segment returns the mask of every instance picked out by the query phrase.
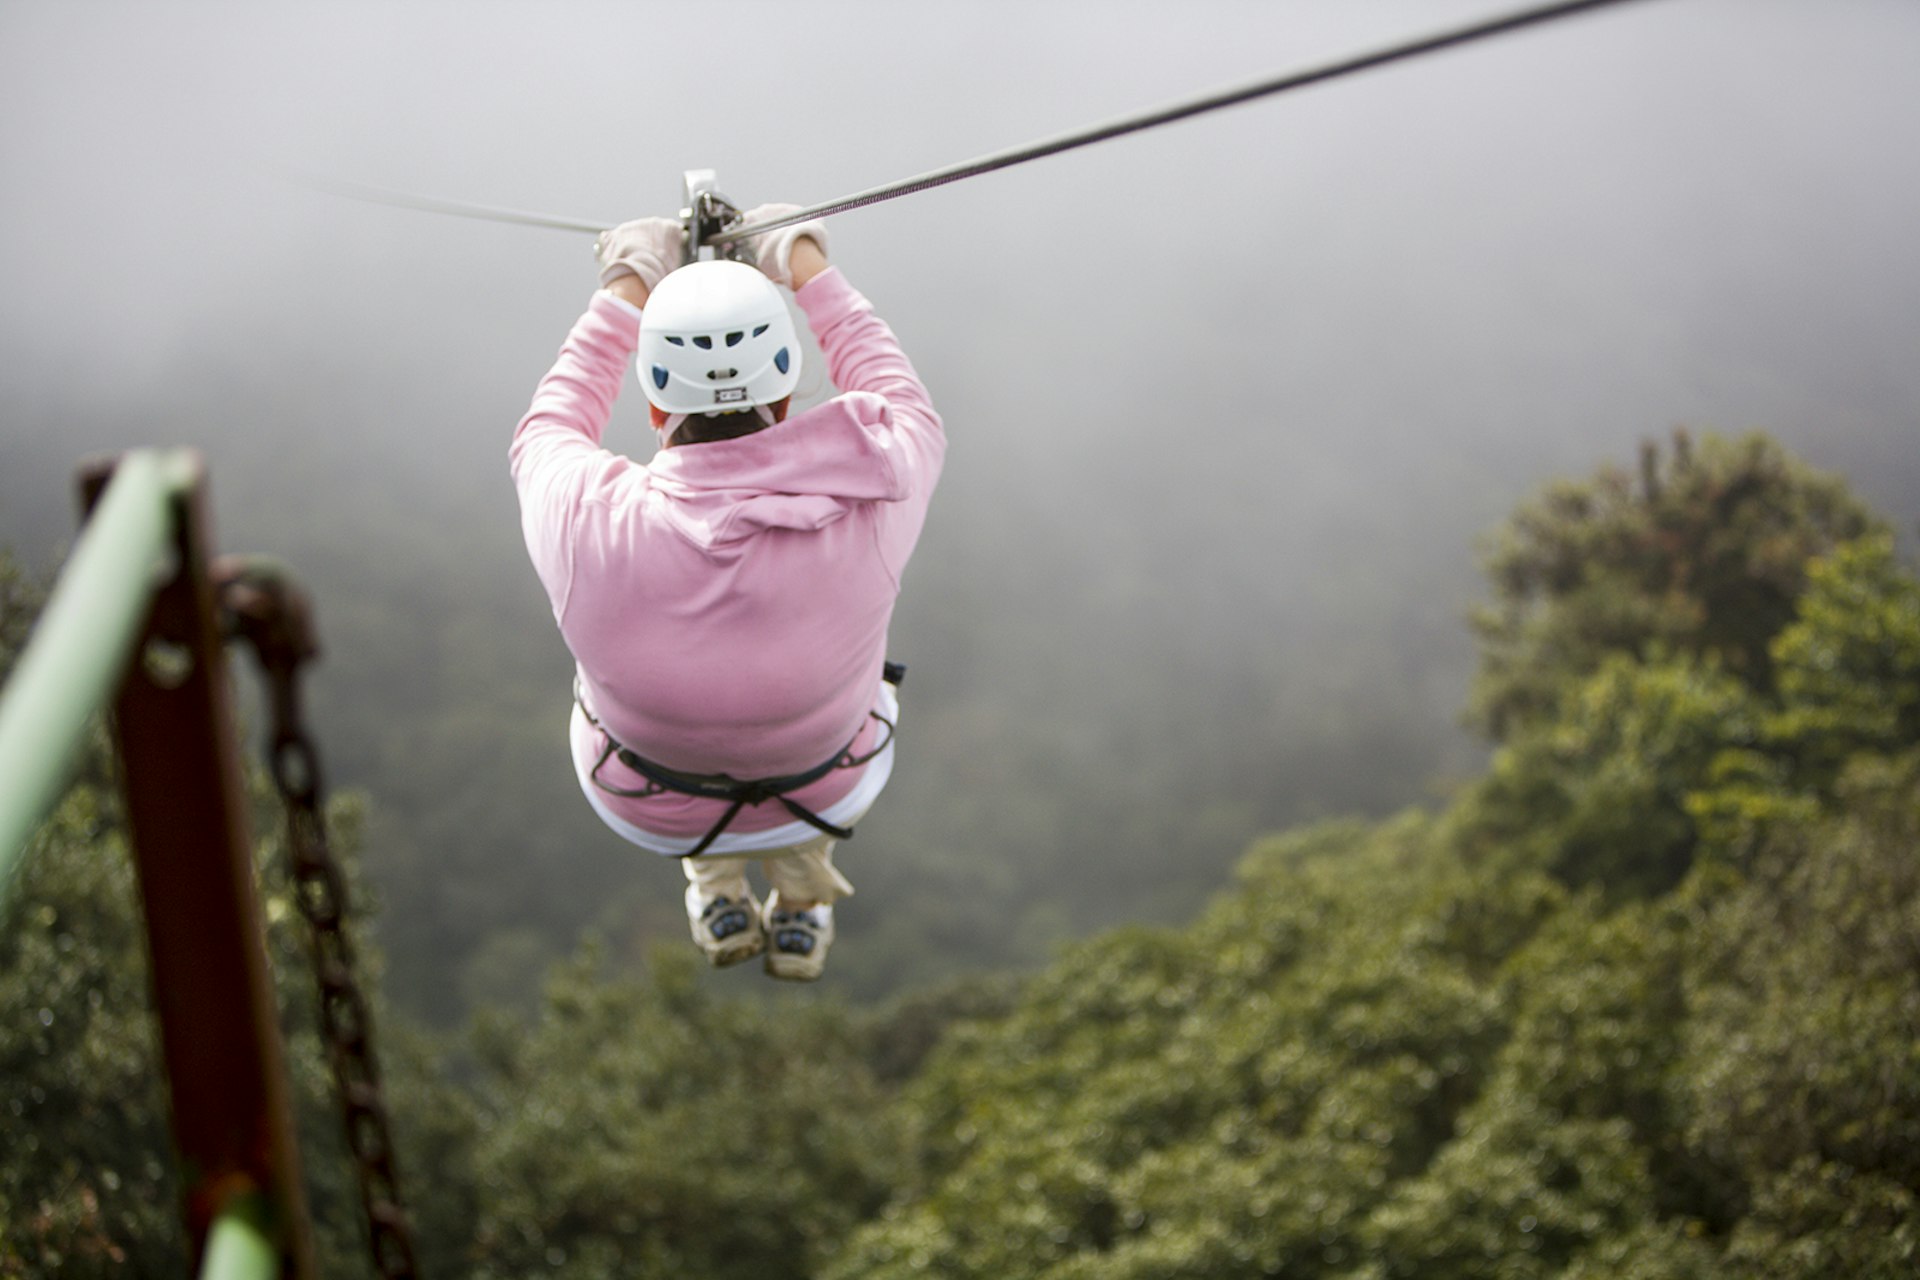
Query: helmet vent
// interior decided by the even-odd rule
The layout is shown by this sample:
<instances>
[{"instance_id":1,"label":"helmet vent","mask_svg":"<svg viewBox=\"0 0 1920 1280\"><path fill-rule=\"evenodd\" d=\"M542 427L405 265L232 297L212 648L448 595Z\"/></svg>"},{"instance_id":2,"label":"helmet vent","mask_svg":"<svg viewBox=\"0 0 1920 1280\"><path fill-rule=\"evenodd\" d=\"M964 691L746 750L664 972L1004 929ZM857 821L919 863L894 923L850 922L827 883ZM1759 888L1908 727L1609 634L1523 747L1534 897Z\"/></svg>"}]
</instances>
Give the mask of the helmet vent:
<instances>
[{"instance_id":1,"label":"helmet vent","mask_svg":"<svg viewBox=\"0 0 1920 1280\"><path fill-rule=\"evenodd\" d=\"M757 338L766 333L768 329L768 325L763 324L756 327L752 332L752 336Z\"/></svg>"},{"instance_id":2,"label":"helmet vent","mask_svg":"<svg viewBox=\"0 0 1920 1280\"><path fill-rule=\"evenodd\" d=\"M719 368L708 371L706 377L712 381L718 381L736 378L739 376L739 370L732 368Z\"/></svg>"},{"instance_id":3,"label":"helmet vent","mask_svg":"<svg viewBox=\"0 0 1920 1280\"><path fill-rule=\"evenodd\" d=\"M666 336L665 341L672 345L677 346L684 347L685 343L683 337L673 336Z\"/></svg>"},{"instance_id":4,"label":"helmet vent","mask_svg":"<svg viewBox=\"0 0 1920 1280\"><path fill-rule=\"evenodd\" d=\"M713 345L712 337L702 335L693 338L694 345L703 350L710 350Z\"/></svg>"},{"instance_id":5,"label":"helmet vent","mask_svg":"<svg viewBox=\"0 0 1920 1280\"><path fill-rule=\"evenodd\" d=\"M725 342L728 347L733 347L739 344L744 337L744 333L740 331L734 331L728 333L725 338Z\"/></svg>"},{"instance_id":6,"label":"helmet vent","mask_svg":"<svg viewBox=\"0 0 1920 1280\"><path fill-rule=\"evenodd\" d=\"M652 367L651 373L656 389L664 390L669 380L669 371L664 367L656 365Z\"/></svg>"},{"instance_id":7,"label":"helmet vent","mask_svg":"<svg viewBox=\"0 0 1920 1280\"><path fill-rule=\"evenodd\" d=\"M789 371L790 363L790 356L788 348L782 347L775 355L774 362L777 369L783 375Z\"/></svg>"}]
</instances>

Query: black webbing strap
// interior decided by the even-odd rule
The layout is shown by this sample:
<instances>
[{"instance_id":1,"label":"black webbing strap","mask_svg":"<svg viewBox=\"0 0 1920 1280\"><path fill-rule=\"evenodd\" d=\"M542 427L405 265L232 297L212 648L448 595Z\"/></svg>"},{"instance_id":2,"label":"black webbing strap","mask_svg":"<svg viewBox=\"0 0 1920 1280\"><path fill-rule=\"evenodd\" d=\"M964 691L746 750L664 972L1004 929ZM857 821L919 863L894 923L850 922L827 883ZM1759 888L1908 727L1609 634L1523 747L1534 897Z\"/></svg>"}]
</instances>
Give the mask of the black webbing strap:
<instances>
[{"instance_id":1,"label":"black webbing strap","mask_svg":"<svg viewBox=\"0 0 1920 1280\"><path fill-rule=\"evenodd\" d=\"M839 841L852 838L852 829L831 823L787 794L805 788L838 769L860 767L889 747L896 731L894 722L872 710L868 715L885 726L882 738L873 748L858 757L852 754L852 742L825 762L800 773L760 779L737 779L725 774L694 774L675 770L649 760L618 742L587 708L576 683L576 700L588 722L601 733L606 742L589 776L595 786L609 794L625 798L646 798L669 792L728 802L729 806L693 849L675 856L692 858L704 852L729 826L743 808L776 799L796 818ZM609 759L615 759L647 780L648 785L640 789L619 788L602 780L600 774ZM883 680L898 687L905 675L905 665L889 661L883 667Z\"/></svg>"}]
</instances>

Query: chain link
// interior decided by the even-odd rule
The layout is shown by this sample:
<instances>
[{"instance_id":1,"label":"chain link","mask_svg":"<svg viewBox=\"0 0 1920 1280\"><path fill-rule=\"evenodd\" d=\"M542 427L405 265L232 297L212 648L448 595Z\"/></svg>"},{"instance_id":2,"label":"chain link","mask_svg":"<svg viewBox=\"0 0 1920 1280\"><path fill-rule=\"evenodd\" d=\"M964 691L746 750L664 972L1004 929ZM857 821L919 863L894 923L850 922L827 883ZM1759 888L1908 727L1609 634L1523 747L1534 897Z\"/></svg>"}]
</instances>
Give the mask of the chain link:
<instances>
[{"instance_id":1,"label":"chain link","mask_svg":"<svg viewBox=\"0 0 1920 1280\"><path fill-rule=\"evenodd\" d=\"M324 791L318 751L301 714L299 671L318 651L307 602L278 567L258 561L222 560L214 570L234 633L254 647L266 676L271 707L271 773L287 814L287 841L295 901L307 923L318 998L318 1018L341 1109L344 1134L354 1162L375 1272L385 1280L418 1277L414 1250L398 1182L390 1130L372 1038L372 1017L356 977L355 955L347 928L348 896L344 875L330 848L324 816Z\"/></svg>"}]
</instances>

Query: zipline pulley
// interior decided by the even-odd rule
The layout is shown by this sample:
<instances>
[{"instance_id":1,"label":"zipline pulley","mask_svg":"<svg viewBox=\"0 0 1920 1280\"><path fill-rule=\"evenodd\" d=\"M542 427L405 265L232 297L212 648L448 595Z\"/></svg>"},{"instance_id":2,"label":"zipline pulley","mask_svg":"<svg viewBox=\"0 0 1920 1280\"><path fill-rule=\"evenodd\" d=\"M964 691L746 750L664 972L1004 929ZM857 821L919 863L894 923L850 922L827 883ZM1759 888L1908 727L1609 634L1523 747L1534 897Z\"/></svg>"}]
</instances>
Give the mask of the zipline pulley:
<instances>
[{"instance_id":1,"label":"zipline pulley","mask_svg":"<svg viewBox=\"0 0 1920 1280\"><path fill-rule=\"evenodd\" d=\"M701 260L703 252L708 256L750 262L753 256L744 248L744 241L734 240L720 246L710 244L714 238L743 222L744 216L739 208L715 190L716 174L712 169L685 170L683 177L683 205L680 216L686 235L684 264Z\"/></svg>"}]
</instances>

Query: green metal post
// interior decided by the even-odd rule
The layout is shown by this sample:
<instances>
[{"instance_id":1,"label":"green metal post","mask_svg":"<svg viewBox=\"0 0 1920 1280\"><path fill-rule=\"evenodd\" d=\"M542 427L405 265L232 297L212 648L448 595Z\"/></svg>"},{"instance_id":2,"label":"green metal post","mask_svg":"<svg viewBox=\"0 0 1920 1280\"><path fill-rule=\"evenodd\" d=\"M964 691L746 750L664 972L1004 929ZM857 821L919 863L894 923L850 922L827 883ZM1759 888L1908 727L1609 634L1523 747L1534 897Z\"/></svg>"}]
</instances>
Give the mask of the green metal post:
<instances>
[{"instance_id":1,"label":"green metal post","mask_svg":"<svg viewBox=\"0 0 1920 1280\"><path fill-rule=\"evenodd\" d=\"M170 511L173 499L190 482L195 470L190 455L177 451L128 454L76 546L0 699L0 851L0 899L4 896L21 850L61 792L91 716L105 707L123 677L154 595L172 560Z\"/></svg>"},{"instance_id":2,"label":"green metal post","mask_svg":"<svg viewBox=\"0 0 1920 1280\"><path fill-rule=\"evenodd\" d=\"M281 1273L281 1260L274 1242L261 1223L268 1216L256 1197L241 1196L216 1218L209 1233L198 1280L275 1280Z\"/></svg>"}]
</instances>

